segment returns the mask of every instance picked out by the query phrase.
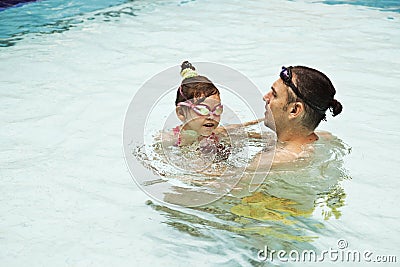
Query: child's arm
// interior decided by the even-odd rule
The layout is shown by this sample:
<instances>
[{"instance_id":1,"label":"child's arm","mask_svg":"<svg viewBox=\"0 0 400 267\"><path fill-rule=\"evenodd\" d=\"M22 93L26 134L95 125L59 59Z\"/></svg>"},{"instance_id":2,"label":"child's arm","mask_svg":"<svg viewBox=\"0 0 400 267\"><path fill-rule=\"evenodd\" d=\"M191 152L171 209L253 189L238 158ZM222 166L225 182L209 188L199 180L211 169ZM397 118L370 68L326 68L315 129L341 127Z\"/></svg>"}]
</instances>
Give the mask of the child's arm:
<instances>
[{"instance_id":1,"label":"child's arm","mask_svg":"<svg viewBox=\"0 0 400 267\"><path fill-rule=\"evenodd\" d=\"M190 145L197 141L198 141L199 136L197 132L193 130L181 130L179 140L179 144L177 145L181 146Z\"/></svg>"},{"instance_id":2,"label":"child's arm","mask_svg":"<svg viewBox=\"0 0 400 267\"><path fill-rule=\"evenodd\" d=\"M156 139L159 139L164 147L167 147L175 145L177 141L177 137L171 132L161 132L158 138Z\"/></svg>"},{"instance_id":3,"label":"child's arm","mask_svg":"<svg viewBox=\"0 0 400 267\"><path fill-rule=\"evenodd\" d=\"M167 147L172 146L184 146L193 144L194 142L198 141L199 136L196 131L190 130L182 130L177 133L171 132L163 132L161 133L159 138L163 145Z\"/></svg>"}]
</instances>

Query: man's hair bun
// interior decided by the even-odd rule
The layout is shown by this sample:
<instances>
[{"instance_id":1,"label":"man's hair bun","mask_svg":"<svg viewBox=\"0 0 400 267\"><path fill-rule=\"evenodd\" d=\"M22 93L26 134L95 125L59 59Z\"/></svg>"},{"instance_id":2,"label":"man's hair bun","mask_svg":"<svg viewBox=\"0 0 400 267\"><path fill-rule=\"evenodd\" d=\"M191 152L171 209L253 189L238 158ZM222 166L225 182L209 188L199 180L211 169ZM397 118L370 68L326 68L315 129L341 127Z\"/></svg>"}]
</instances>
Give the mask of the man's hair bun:
<instances>
[{"instance_id":1,"label":"man's hair bun","mask_svg":"<svg viewBox=\"0 0 400 267\"><path fill-rule=\"evenodd\" d=\"M335 116L341 113L343 108L341 103L335 99L333 99L330 104L330 107L329 108L332 113L332 116Z\"/></svg>"}]
</instances>

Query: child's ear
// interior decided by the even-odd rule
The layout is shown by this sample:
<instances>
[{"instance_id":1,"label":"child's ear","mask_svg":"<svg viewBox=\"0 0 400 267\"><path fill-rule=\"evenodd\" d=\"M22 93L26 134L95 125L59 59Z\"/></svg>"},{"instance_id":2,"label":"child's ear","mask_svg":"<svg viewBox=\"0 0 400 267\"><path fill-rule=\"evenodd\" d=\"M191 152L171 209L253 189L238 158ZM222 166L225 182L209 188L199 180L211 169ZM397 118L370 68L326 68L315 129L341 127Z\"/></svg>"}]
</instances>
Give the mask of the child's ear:
<instances>
[{"instance_id":1,"label":"child's ear","mask_svg":"<svg viewBox=\"0 0 400 267\"><path fill-rule=\"evenodd\" d=\"M176 114L179 119L183 122L184 122L186 121L186 117L182 107L177 106L176 109Z\"/></svg>"}]
</instances>

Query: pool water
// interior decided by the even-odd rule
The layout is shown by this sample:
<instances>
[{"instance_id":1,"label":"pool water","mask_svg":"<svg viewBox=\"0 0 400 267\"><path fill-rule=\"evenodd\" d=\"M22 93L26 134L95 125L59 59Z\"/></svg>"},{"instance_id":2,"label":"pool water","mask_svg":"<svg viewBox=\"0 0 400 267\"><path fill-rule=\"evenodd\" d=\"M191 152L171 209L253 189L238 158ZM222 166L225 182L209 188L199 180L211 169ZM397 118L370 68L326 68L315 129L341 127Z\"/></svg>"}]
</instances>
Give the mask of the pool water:
<instances>
[{"instance_id":1,"label":"pool water","mask_svg":"<svg viewBox=\"0 0 400 267\"><path fill-rule=\"evenodd\" d=\"M267 245L271 250L312 249L319 251L338 247L338 239L344 239L351 250L372 251L374 255L397 255L399 226L399 160L393 151L399 150L400 127L397 116L397 88L400 81L400 49L399 4L395 1L175 1L98 1L84 2L43 0L0 11L0 116L2 124L0 134L0 175L2 182L0 189L0 239L3 248L0 253L1 266L133 266L246 266L283 265L278 260L268 264L257 259L258 252ZM343 113L322 123L318 128L331 132L335 138L317 143L317 156L310 163L287 167L271 172L259 192L248 196L229 195L210 205L194 208L170 207L151 198L136 185L126 166L122 147L123 123L128 105L139 88L154 75L184 60L215 62L237 69L256 84L261 93L265 93L277 77L281 66L302 64L320 69L330 77L337 90L337 98L344 106ZM339 266L360 266L358 262L343 263ZM381 266L395 266L395 263L377 264ZM265 105L260 98L260 109Z\"/></svg>"}]
</instances>

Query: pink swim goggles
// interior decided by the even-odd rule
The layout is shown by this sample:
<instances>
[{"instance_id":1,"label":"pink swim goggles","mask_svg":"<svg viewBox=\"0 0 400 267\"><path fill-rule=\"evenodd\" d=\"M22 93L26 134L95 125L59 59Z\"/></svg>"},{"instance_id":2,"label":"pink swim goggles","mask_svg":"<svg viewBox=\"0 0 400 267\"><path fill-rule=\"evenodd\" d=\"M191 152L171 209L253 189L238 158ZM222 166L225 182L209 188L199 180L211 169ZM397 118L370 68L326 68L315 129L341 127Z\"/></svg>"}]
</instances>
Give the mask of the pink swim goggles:
<instances>
[{"instance_id":1,"label":"pink swim goggles","mask_svg":"<svg viewBox=\"0 0 400 267\"><path fill-rule=\"evenodd\" d=\"M223 112L223 105L221 104L219 104L212 109L207 105L205 104L193 104L192 102L188 101L184 102L182 102L178 103L178 106L185 106L190 108L197 114L203 116L207 116L211 114L215 116L221 116L221 115Z\"/></svg>"}]
</instances>

